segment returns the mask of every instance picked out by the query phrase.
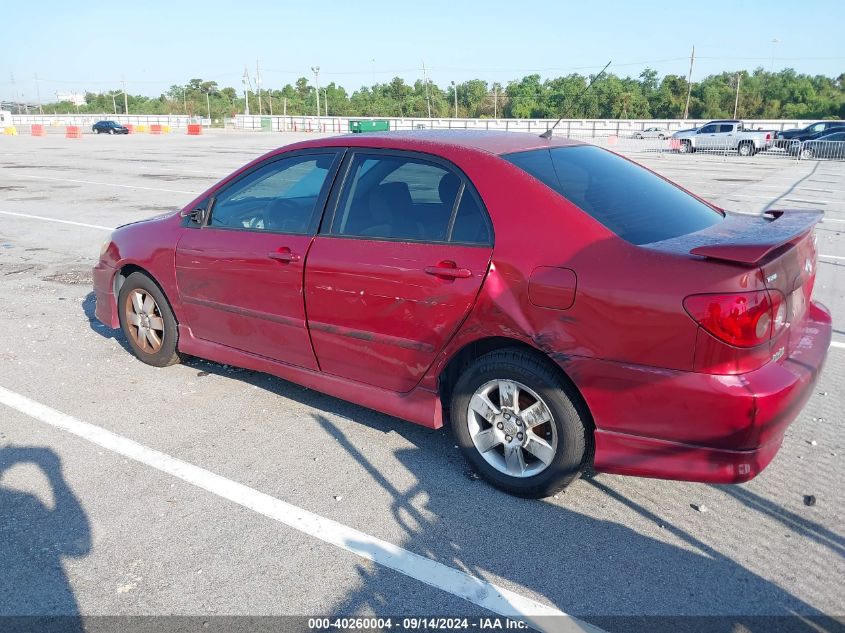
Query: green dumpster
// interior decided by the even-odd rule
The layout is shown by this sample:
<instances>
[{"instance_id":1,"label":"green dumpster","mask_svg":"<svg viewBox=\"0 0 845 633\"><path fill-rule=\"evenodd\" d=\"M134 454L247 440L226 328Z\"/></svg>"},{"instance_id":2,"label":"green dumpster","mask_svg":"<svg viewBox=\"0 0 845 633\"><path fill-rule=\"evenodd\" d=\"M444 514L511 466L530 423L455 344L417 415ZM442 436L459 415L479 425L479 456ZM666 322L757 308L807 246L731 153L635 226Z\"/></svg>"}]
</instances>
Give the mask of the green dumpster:
<instances>
[{"instance_id":1,"label":"green dumpster","mask_svg":"<svg viewBox=\"0 0 845 633\"><path fill-rule=\"evenodd\" d=\"M390 124L388 120L366 120L349 120L349 131L353 133L389 131L390 129Z\"/></svg>"},{"instance_id":2,"label":"green dumpster","mask_svg":"<svg viewBox=\"0 0 845 633\"><path fill-rule=\"evenodd\" d=\"M272 119L269 117L261 117L261 130L264 131L268 131L268 132L272 130Z\"/></svg>"}]
</instances>

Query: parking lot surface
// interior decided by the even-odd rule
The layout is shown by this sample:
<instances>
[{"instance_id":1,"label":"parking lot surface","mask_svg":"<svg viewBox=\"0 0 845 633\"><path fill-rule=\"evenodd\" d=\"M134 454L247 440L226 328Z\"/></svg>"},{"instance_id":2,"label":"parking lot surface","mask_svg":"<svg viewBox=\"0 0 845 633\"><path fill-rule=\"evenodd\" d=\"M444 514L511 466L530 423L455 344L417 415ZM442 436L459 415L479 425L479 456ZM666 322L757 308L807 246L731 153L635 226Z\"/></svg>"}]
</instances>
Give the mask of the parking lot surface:
<instances>
[{"instance_id":1,"label":"parking lot surface","mask_svg":"<svg viewBox=\"0 0 845 633\"><path fill-rule=\"evenodd\" d=\"M817 229L820 258L814 296L832 310L835 332L826 367L811 400L789 430L780 453L760 477L740 486L717 486L601 475L582 478L556 497L539 502L514 498L491 488L470 473L447 429L433 432L266 375L193 359L163 370L144 365L131 356L122 335L95 321L90 270L111 227L179 208L208 186L263 152L306 135L219 132L200 136L89 136L81 139L0 137L0 477L0 614L167 615L495 615L514 605L580 618L537 625L551 629L588 623L609 630L840 630L836 621L813 622L813 617L845 614L845 428L845 163L730 156L679 155L626 151L631 158L725 208L750 212L781 208L820 208L826 215ZM223 494L228 482L248 488L270 505L244 503ZM178 469L178 462L202 469L205 487ZM85 423L111 434L82 437ZM336 543L325 529L337 524ZM316 523L299 522L299 510ZM429 569L422 559L443 564Z\"/></svg>"}]
</instances>

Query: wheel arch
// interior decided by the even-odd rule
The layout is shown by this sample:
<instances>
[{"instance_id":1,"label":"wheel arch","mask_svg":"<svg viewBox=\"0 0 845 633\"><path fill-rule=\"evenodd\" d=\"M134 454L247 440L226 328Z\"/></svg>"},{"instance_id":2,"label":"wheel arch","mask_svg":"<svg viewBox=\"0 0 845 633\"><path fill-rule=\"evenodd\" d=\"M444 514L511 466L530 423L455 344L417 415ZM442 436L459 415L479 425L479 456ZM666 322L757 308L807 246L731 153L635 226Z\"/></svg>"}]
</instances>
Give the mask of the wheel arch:
<instances>
[{"instance_id":1,"label":"wheel arch","mask_svg":"<svg viewBox=\"0 0 845 633\"><path fill-rule=\"evenodd\" d=\"M443 413L444 423L448 423L452 390L462 372L476 359L488 353L503 349L517 349L525 352L540 360L554 372L571 390L577 400L574 404L584 416L584 420L589 426L591 431L595 431L595 424L586 400L577 385L562 367L543 351L521 340L513 338L492 336L473 340L457 350L443 366L437 377L437 387Z\"/></svg>"},{"instance_id":2,"label":"wheel arch","mask_svg":"<svg viewBox=\"0 0 845 633\"><path fill-rule=\"evenodd\" d=\"M137 264L133 262L126 262L118 267L117 271L114 276L113 285L114 296L119 310L119 303L118 299L120 291L126 280L130 275L137 272L142 274L151 280L158 288L164 297L173 313L174 317L178 323L180 319L173 301L163 286L153 273L149 269Z\"/></svg>"}]
</instances>

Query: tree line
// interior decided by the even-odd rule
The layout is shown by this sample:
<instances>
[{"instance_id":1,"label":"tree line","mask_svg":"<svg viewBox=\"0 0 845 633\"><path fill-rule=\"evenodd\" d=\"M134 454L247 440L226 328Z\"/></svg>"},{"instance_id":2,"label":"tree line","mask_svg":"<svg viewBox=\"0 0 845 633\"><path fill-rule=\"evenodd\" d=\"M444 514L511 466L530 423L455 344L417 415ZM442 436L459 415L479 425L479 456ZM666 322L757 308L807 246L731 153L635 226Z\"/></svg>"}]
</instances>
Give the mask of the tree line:
<instances>
[{"instance_id":1,"label":"tree line","mask_svg":"<svg viewBox=\"0 0 845 633\"><path fill-rule=\"evenodd\" d=\"M419 79L410 85L398 76L388 82L365 86L349 94L344 87L332 82L320 87L320 114L334 116L434 117L511 118L556 118L566 111L568 118L624 119L629 118L677 119L683 117L688 91L687 77L673 74L660 78L654 69L646 69L636 78L604 75L579 99L592 77L574 74L542 80L539 74L531 74L503 85L475 79L442 87ZM760 68L753 71L725 72L708 76L692 85L688 118L703 119L732 117L736 105L737 117L751 119L808 119L845 118L845 72L835 78L819 75L800 74L790 68L772 73ZM244 94L232 87L219 87L217 82L195 78L183 85L174 85L158 97L127 95L128 109L131 114L185 114L220 119L245 112ZM317 92L307 78L303 77L277 90L248 91L247 97L251 114L315 115L317 111ZM85 93L86 104L78 107L80 113L124 113L123 92L116 90L102 93ZM44 105L44 112L74 113L77 107L67 101ZM737 83L739 87L739 100L736 104Z\"/></svg>"}]
</instances>

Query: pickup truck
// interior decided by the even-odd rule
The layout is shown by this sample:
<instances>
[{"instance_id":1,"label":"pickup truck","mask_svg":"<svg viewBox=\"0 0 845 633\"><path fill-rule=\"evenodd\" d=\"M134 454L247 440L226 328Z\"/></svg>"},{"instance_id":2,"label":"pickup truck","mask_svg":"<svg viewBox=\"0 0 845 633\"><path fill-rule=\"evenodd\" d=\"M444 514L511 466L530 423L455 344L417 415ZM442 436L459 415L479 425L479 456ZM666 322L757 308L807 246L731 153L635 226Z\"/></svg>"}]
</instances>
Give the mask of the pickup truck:
<instances>
[{"instance_id":1,"label":"pickup truck","mask_svg":"<svg viewBox=\"0 0 845 633\"><path fill-rule=\"evenodd\" d=\"M772 139L772 131L760 131L746 130L742 121L734 120L715 120L708 123L699 128L677 132L672 135L672 144L680 153L686 153L702 150L716 151L735 150L741 156L752 156L760 151L764 151L770 146Z\"/></svg>"}]
</instances>

